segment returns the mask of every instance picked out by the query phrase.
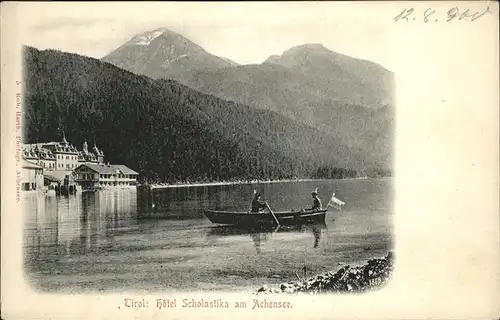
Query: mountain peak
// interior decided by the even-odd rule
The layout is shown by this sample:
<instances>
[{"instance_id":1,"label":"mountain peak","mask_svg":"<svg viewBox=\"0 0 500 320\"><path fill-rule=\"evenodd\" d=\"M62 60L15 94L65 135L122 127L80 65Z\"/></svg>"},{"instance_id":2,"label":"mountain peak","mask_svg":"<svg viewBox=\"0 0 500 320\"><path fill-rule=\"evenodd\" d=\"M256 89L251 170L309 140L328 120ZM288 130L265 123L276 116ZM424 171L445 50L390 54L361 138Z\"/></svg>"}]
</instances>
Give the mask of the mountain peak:
<instances>
[{"instance_id":1,"label":"mountain peak","mask_svg":"<svg viewBox=\"0 0 500 320\"><path fill-rule=\"evenodd\" d=\"M296 46L295 46L283 52L281 58L289 56L308 56L312 54L316 56L319 55L323 56L326 55L332 56L330 55L338 55L337 53L327 48L321 43L308 43Z\"/></svg>"},{"instance_id":2,"label":"mountain peak","mask_svg":"<svg viewBox=\"0 0 500 320\"><path fill-rule=\"evenodd\" d=\"M278 64L280 59L280 56L278 55L272 55L268 57L264 62L265 63L271 63Z\"/></svg>"},{"instance_id":3,"label":"mountain peak","mask_svg":"<svg viewBox=\"0 0 500 320\"><path fill-rule=\"evenodd\" d=\"M313 50L326 51L330 51L330 50L326 48L323 44L319 43L307 43L305 44L299 45L291 48L290 50L296 49L307 50ZM288 49L287 51L289 51Z\"/></svg>"},{"instance_id":4,"label":"mountain peak","mask_svg":"<svg viewBox=\"0 0 500 320\"><path fill-rule=\"evenodd\" d=\"M130 45L137 45L144 46L149 45L152 41L160 36L165 36L182 37L177 33L169 29L165 28L158 28L151 31L147 31L141 34L139 34L133 37L128 43Z\"/></svg>"},{"instance_id":5,"label":"mountain peak","mask_svg":"<svg viewBox=\"0 0 500 320\"><path fill-rule=\"evenodd\" d=\"M318 54L322 55L329 54L336 54L330 50L320 43L307 43L299 45L290 48L286 50L280 55L271 55L263 62L266 63L281 64L285 66L289 66L287 62L291 59L304 59L312 53L317 55Z\"/></svg>"},{"instance_id":6,"label":"mountain peak","mask_svg":"<svg viewBox=\"0 0 500 320\"><path fill-rule=\"evenodd\" d=\"M200 46L182 35L167 28L158 28L153 30L144 32L137 35L101 59L103 61L108 62L128 71L138 74L146 75L152 78L167 78L176 79L184 74L193 70L214 69L238 65L226 58L218 57L207 52Z\"/></svg>"}]
</instances>

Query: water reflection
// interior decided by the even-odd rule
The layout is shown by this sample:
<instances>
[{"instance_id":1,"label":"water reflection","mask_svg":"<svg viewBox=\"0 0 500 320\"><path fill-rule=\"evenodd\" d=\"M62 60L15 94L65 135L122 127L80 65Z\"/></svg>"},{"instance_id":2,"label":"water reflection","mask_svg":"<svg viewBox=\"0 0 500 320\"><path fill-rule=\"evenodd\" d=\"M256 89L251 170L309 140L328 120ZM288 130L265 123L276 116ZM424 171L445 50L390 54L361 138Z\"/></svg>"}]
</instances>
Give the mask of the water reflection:
<instances>
[{"instance_id":1,"label":"water reflection","mask_svg":"<svg viewBox=\"0 0 500 320\"><path fill-rule=\"evenodd\" d=\"M23 203L23 209L26 219L24 239L27 255L35 256L44 255L68 256L75 254L94 252L107 245L114 234L118 231L122 231L133 228L137 223L137 194L135 190L120 190L93 192L86 192L69 196L47 196L36 194L26 194Z\"/></svg>"},{"instance_id":2,"label":"water reflection","mask_svg":"<svg viewBox=\"0 0 500 320\"><path fill-rule=\"evenodd\" d=\"M315 224L293 226L286 226L251 229L242 228L231 226L216 226L209 228L206 233L206 239L213 242L221 238L225 238L236 237L244 235L248 235L251 237L258 254L261 252L261 248L267 241L270 236L276 234L285 233L308 234L313 234L313 248L318 248L322 236L327 229L327 225L324 223L317 223Z\"/></svg>"},{"instance_id":3,"label":"water reflection","mask_svg":"<svg viewBox=\"0 0 500 320\"><path fill-rule=\"evenodd\" d=\"M267 238L267 234L265 233L251 233L251 236L254 243L254 245L257 251L257 253L261 253L261 241L263 240L264 244L266 242Z\"/></svg>"},{"instance_id":4,"label":"water reflection","mask_svg":"<svg viewBox=\"0 0 500 320\"><path fill-rule=\"evenodd\" d=\"M171 188L159 189L151 191L139 190L138 205L139 217L143 219L156 219L160 218L165 219L190 219L203 217L203 210L205 206L216 206L220 204L222 195L216 187L215 189L205 186L200 187L178 188Z\"/></svg>"}]
</instances>

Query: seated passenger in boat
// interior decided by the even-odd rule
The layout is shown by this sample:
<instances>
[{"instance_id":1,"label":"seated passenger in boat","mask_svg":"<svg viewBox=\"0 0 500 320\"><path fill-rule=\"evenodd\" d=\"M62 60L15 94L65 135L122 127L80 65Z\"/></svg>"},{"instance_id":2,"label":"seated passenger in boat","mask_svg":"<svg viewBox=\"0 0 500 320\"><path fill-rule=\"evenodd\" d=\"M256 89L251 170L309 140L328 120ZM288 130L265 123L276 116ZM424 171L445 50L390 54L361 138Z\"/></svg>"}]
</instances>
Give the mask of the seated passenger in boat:
<instances>
[{"instance_id":1,"label":"seated passenger in boat","mask_svg":"<svg viewBox=\"0 0 500 320\"><path fill-rule=\"evenodd\" d=\"M261 194L255 191L254 192L255 195L251 205L251 212L258 212L266 208L266 203L262 202L261 199Z\"/></svg>"},{"instance_id":2,"label":"seated passenger in boat","mask_svg":"<svg viewBox=\"0 0 500 320\"><path fill-rule=\"evenodd\" d=\"M315 211L318 210L322 210L322 206L321 201L318 196L318 188L316 188L311 194L313 198L313 204L311 208L310 209L306 209L309 210Z\"/></svg>"}]
</instances>

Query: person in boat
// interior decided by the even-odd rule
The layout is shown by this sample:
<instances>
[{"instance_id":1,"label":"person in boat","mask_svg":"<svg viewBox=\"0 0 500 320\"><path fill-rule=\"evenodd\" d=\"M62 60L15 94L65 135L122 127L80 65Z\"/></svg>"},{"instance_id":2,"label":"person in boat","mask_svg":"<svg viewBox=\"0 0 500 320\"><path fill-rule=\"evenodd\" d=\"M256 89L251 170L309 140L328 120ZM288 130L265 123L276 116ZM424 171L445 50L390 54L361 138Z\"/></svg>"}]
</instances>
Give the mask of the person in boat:
<instances>
[{"instance_id":1,"label":"person in boat","mask_svg":"<svg viewBox=\"0 0 500 320\"><path fill-rule=\"evenodd\" d=\"M251 212L258 212L265 209L267 207L265 202L262 202L261 199L261 194L255 191L254 192L254 198L252 201L251 208Z\"/></svg>"},{"instance_id":2,"label":"person in boat","mask_svg":"<svg viewBox=\"0 0 500 320\"><path fill-rule=\"evenodd\" d=\"M311 192L311 193L313 200L313 204L311 208L306 209L306 210L310 210L314 211L318 210L322 210L322 206L321 201L318 196L318 188L315 189L315 190Z\"/></svg>"}]
</instances>

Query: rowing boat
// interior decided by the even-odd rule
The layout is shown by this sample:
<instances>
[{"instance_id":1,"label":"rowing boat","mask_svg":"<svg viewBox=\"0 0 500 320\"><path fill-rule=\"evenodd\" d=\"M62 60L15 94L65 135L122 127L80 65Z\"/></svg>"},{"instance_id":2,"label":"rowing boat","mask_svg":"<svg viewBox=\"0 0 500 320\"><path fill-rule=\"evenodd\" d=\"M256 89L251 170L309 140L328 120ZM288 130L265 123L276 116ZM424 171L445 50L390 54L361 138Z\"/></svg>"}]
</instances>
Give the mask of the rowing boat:
<instances>
[{"instance_id":1,"label":"rowing boat","mask_svg":"<svg viewBox=\"0 0 500 320\"><path fill-rule=\"evenodd\" d=\"M251 227L257 227L276 224L276 218L280 225L298 225L311 223L324 222L327 210L323 209L324 210L308 211L296 211L274 212L274 216L267 212L241 212L223 211L205 210L204 213L207 218L213 223L218 224L242 226L246 228Z\"/></svg>"}]
</instances>

